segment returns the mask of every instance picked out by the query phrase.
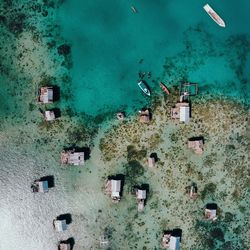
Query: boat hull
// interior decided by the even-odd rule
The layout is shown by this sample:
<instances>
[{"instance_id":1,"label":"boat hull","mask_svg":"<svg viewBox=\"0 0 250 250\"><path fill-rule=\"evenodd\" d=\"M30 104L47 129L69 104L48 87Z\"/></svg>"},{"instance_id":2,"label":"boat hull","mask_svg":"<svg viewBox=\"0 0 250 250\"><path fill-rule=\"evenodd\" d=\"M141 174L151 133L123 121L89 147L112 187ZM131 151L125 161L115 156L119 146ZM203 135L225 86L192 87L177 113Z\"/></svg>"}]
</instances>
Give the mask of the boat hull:
<instances>
[{"instance_id":1,"label":"boat hull","mask_svg":"<svg viewBox=\"0 0 250 250\"><path fill-rule=\"evenodd\" d=\"M224 27L226 26L225 23L221 17L211 8L209 4L207 4L203 6L204 9L207 13L219 26Z\"/></svg>"},{"instance_id":2,"label":"boat hull","mask_svg":"<svg viewBox=\"0 0 250 250\"><path fill-rule=\"evenodd\" d=\"M142 80L138 82L138 84L139 88L143 91L142 92L148 96L152 95L151 94L149 89L147 85L144 81L142 81Z\"/></svg>"},{"instance_id":3,"label":"boat hull","mask_svg":"<svg viewBox=\"0 0 250 250\"><path fill-rule=\"evenodd\" d=\"M164 92L168 94L169 96L170 93L168 89L165 85L164 83L160 82L160 86Z\"/></svg>"}]
</instances>

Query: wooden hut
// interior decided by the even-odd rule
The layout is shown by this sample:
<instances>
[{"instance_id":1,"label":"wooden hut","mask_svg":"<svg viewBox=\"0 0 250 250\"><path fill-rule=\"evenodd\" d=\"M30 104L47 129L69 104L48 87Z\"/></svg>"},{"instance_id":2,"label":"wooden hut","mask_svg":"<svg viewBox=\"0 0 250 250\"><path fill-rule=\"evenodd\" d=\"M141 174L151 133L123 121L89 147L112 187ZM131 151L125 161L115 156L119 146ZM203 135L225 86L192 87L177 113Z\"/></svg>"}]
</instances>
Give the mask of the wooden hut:
<instances>
[{"instance_id":1,"label":"wooden hut","mask_svg":"<svg viewBox=\"0 0 250 250\"><path fill-rule=\"evenodd\" d=\"M77 166L80 165L84 165L84 152L75 152L74 148L73 150L65 150L61 152L61 162L62 164L73 165Z\"/></svg>"},{"instance_id":2,"label":"wooden hut","mask_svg":"<svg viewBox=\"0 0 250 250\"><path fill-rule=\"evenodd\" d=\"M217 218L217 208L218 210L217 204L213 203L210 203L206 205L204 212L205 219L215 221Z\"/></svg>"},{"instance_id":3,"label":"wooden hut","mask_svg":"<svg viewBox=\"0 0 250 250\"><path fill-rule=\"evenodd\" d=\"M31 187L33 192L38 192L43 193L48 192L49 188L48 187L48 181L35 180L32 184Z\"/></svg>"},{"instance_id":4,"label":"wooden hut","mask_svg":"<svg viewBox=\"0 0 250 250\"><path fill-rule=\"evenodd\" d=\"M186 102L178 102L171 110L171 117L174 119L179 119L180 122L184 122L185 123L189 122L190 118L191 111L190 104Z\"/></svg>"},{"instance_id":5,"label":"wooden hut","mask_svg":"<svg viewBox=\"0 0 250 250\"><path fill-rule=\"evenodd\" d=\"M55 114L53 110L49 110L51 111L46 111L44 112L44 116L46 121L51 121L55 120L56 116L55 118Z\"/></svg>"},{"instance_id":6,"label":"wooden hut","mask_svg":"<svg viewBox=\"0 0 250 250\"><path fill-rule=\"evenodd\" d=\"M71 247L69 243L60 243L58 247L58 250L71 250Z\"/></svg>"},{"instance_id":7,"label":"wooden hut","mask_svg":"<svg viewBox=\"0 0 250 250\"><path fill-rule=\"evenodd\" d=\"M67 224L65 219L61 220L57 219L54 219L53 222L54 229L58 232L61 232L66 230L67 228Z\"/></svg>"},{"instance_id":8,"label":"wooden hut","mask_svg":"<svg viewBox=\"0 0 250 250\"><path fill-rule=\"evenodd\" d=\"M121 184L121 180L111 180L111 193L112 191L111 196L112 200L117 201L115 200L119 201L120 200Z\"/></svg>"},{"instance_id":9,"label":"wooden hut","mask_svg":"<svg viewBox=\"0 0 250 250\"><path fill-rule=\"evenodd\" d=\"M151 115L149 110L148 109L144 109L140 111L139 112L139 121L142 123L149 123L151 118Z\"/></svg>"},{"instance_id":10,"label":"wooden hut","mask_svg":"<svg viewBox=\"0 0 250 250\"><path fill-rule=\"evenodd\" d=\"M203 140L202 138L190 138L188 141L188 148L192 149L196 154L202 154L203 152L204 145Z\"/></svg>"},{"instance_id":11,"label":"wooden hut","mask_svg":"<svg viewBox=\"0 0 250 250\"><path fill-rule=\"evenodd\" d=\"M168 248L169 246L170 239L171 235L171 232L167 232L163 234L161 245L162 248Z\"/></svg>"},{"instance_id":12,"label":"wooden hut","mask_svg":"<svg viewBox=\"0 0 250 250\"><path fill-rule=\"evenodd\" d=\"M152 168L154 167L156 162L155 157L151 156L148 158L148 165L151 169Z\"/></svg>"},{"instance_id":13,"label":"wooden hut","mask_svg":"<svg viewBox=\"0 0 250 250\"><path fill-rule=\"evenodd\" d=\"M121 197L121 180L109 179L111 180L108 180L105 186L105 190L106 194L108 194L111 198L114 203L118 203L120 201Z\"/></svg>"},{"instance_id":14,"label":"wooden hut","mask_svg":"<svg viewBox=\"0 0 250 250\"><path fill-rule=\"evenodd\" d=\"M197 194L198 190L197 185L194 183L192 183L190 187L189 185L189 195L191 199L196 199L197 198Z\"/></svg>"},{"instance_id":15,"label":"wooden hut","mask_svg":"<svg viewBox=\"0 0 250 250\"><path fill-rule=\"evenodd\" d=\"M146 190L142 189L137 189L136 192L136 197L138 204L138 212L143 212L144 210L144 206L146 198Z\"/></svg>"},{"instance_id":16,"label":"wooden hut","mask_svg":"<svg viewBox=\"0 0 250 250\"><path fill-rule=\"evenodd\" d=\"M168 249L171 250L179 250L180 248L180 237L174 236L171 235L169 243L169 245Z\"/></svg>"},{"instance_id":17,"label":"wooden hut","mask_svg":"<svg viewBox=\"0 0 250 250\"><path fill-rule=\"evenodd\" d=\"M38 103L46 104L49 103L53 103L53 87L41 87L39 90Z\"/></svg>"},{"instance_id":18,"label":"wooden hut","mask_svg":"<svg viewBox=\"0 0 250 250\"><path fill-rule=\"evenodd\" d=\"M173 250L179 250L180 248L180 237L178 236L173 236L171 232L172 231L167 231L169 232L164 233L161 244L161 247L166 249Z\"/></svg>"}]
</instances>

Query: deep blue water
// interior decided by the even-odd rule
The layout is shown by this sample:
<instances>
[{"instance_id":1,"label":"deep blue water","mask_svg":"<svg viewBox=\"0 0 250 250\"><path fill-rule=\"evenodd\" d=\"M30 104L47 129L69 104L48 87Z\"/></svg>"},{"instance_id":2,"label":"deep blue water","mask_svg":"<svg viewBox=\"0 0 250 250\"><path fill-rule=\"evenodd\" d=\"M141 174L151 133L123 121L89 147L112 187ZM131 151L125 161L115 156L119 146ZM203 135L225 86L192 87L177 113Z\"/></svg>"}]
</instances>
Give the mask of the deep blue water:
<instances>
[{"instance_id":1,"label":"deep blue water","mask_svg":"<svg viewBox=\"0 0 250 250\"><path fill-rule=\"evenodd\" d=\"M225 29L218 26L206 13L202 8L206 1L192 0L188 1L178 0L173 1L161 0L140 0L131 2L126 0L115 1L87 0L83 1L75 0L66 0L58 12L57 19L61 29L63 37L72 45L72 54L73 66L71 70L72 86L74 97L74 108L78 111L94 114L109 110L114 111L124 107L128 109L138 108L149 100L142 94L137 86L138 71L152 72L152 78L147 80L153 92L159 91L158 81L163 80L168 84L178 84L180 79L198 82L201 92L206 93L213 93L240 98L244 101L249 101L249 90L250 62L249 58L250 42L250 30L248 24L248 16L250 8L250 2L246 0L233 1L225 0L217 1L213 0L208 2L225 21L226 25ZM131 4L136 7L139 13L132 13ZM166 59L170 66L165 69Z\"/></svg>"}]
</instances>

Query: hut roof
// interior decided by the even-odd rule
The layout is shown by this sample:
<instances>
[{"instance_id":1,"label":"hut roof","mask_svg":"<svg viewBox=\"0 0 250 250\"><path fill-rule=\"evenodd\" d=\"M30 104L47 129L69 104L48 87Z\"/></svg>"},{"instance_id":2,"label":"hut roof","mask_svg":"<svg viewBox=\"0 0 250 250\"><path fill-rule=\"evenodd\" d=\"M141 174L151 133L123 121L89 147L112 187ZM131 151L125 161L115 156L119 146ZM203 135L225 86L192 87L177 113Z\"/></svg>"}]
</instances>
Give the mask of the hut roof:
<instances>
[{"instance_id":1,"label":"hut roof","mask_svg":"<svg viewBox=\"0 0 250 250\"><path fill-rule=\"evenodd\" d=\"M180 248L180 237L171 236L170 238L169 245L169 249L172 250L179 250Z\"/></svg>"},{"instance_id":2,"label":"hut roof","mask_svg":"<svg viewBox=\"0 0 250 250\"><path fill-rule=\"evenodd\" d=\"M139 121L143 123L148 123L150 120L150 113L148 109L144 110L141 110L140 112L140 116Z\"/></svg>"},{"instance_id":3,"label":"hut roof","mask_svg":"<svg viewBox=\"0 0 250 250\"><path fill-rule=\"evenodd\" d=\"M78 165L83 165L84 163L84 152L73 152L75 153L71 153L69 159L69 164Z\"/></svg>"},{"instance_id":4,"label":"hut roof","mask_svg":"<svg viewBox=\"0 0 250 250\"><path fill-rule=\"evenodd\" d=\"M71 249L70 244L64 243L60 243L59 246L59 250L70 250Z\"/></svg>"},{"instance_id":5,"label":"hut roof","mask_svg":"<svg viewBox=\"0 0 250 250\"><path fill-rule=\"evenodd\" d=\"M39 102L44 103L49 103L53 102L53 87L41 87L40 90Z\"/></svg>"},{"instance_id":6,"label":"hut roof","mask_svg":"<svg viewBox=\"0 0 250 250\"><path fill-rule=\"evenodd\" d=\"M155 165L155 158L153 157L149 157L148 160L148 166L150 167L154 167Z\"/></svg>"},{"instance_id":7,"label":"hut roof","mask_svg":"<svg viewBox=\"0 0 250 250\"><path fill-rule=\"evenodd\" d=\"M59 232L64 231L68 228L67 227L66 220L55 220L54 223L55 230Z\"/></svg>"},{"instance_id":8,"label":"hut roof","mask_svg":"<svg viewBox=\"0 0 250 250\"><path fill-rule=\"evenodd\" d=\"M184 102L180 102L176 104L175 107L171 109L171 117L175 119L180 119L180 121L184 122L188 122L190 119L190 107L189 103Z\"/></svg>"},{"instance_id":9,"label":"hut roof","mask_svg":"<svg viewBox=\"0 0 250 250\"><path fill-rule=\"evenodd\" d=\"M67 151L63 151L61 154L61 161L63 164L78 165L84 165L84 152L75 152L71 150Z\"/></svg>"},{"instance_id":10,"label":"hut roof","mask_svg":"<svg viewBox=\"0 0 250 250\"><path fill-rule=\"evenodd\" d=\"M146 190L144 190L138 189L136 195L137 193L137 199L146 199Z\"/></svg>"},{"instance_id":11,"label":"hut roof","mask_svg":"<svg viewBox=\"0 0 250 250\"><path fill-rule=\"evenodd\" d=\"M195 140L189 140L188 143L188 148L190 148L194 150L196 152L194 153L201 154L203 151L203 141L202 139L199 139Z\"/></svg>"},{"instance_id":12,"label":"hut roof","mask_svg":"<svg viewBox=\"0 0 250 250\"><path fill-rule=\"evenodd\" d=\"M45 117L46 122L47 121L51 121L55 119L55 115L54 111L45 111L45 115L44 113Z\"/></svg>"},{"instance_id":13,"label":"hut roof","mask_svg":"<svg viewBox=\"0 0 250 250\"><path fill-rule=\"evenodd\" d=\"M48 181L38 181L38 192L48 192Z\"/></svg>"},{"instance_id":14,"label":"hut roof","mask_svg":"<svg viewBox=\"0 0 250 250\"><path fill-rule=\"evenodd\" d=\"M121 190L121 180L111 180L111 188L112 194L114 192L118 192L118 194Z\"/></svg>"},{"instance_id":15,"label":"hut roof","mask_svg":"<svg viewBox=\"0 0 250 250\"><path fill-rule=\"evenodd\" d=\"M205 216L207 219L211 219L211 220L216 218L217 210L215 209L207 209L206 207L205 212Z\"/></svg>"},{"instance_id":16,"label":"hut roof","mask_svg":"<svg viewBox=\"0 0 250 250\"><path fill-rule=\"evenodd\" d=\"M183 122L189 122L190 118L190 107L180 107L180 121Z\"/></svg>"}]
</instances>

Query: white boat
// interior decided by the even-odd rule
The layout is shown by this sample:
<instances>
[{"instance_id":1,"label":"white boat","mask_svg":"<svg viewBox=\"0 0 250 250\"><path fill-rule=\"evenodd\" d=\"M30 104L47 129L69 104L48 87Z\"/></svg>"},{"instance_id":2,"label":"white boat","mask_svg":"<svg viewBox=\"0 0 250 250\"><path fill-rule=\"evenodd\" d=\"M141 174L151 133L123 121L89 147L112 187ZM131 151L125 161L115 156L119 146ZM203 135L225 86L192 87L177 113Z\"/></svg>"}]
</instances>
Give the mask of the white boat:
<instances>
[{"instance_id":1,"label":"white boat","mask_svg":"<svg viewBox=\"0 0 250 250\"><path fill-rule=\"evenodd\" d=\"M151 93L150 92L149 88L145 82L141 80L138 82L139 89L140 88L146 95L150 96Z\"/></svg>"},{"instance_id":2,"label":"white boat","mask_svg":"<svg viewBox=\"0 0 250 250\"><path fill-rule=\"evenodd\" d=\"M209 4L207 4L203 6L204 9L208 14L219 26L224 27L225 27L225 23L221 17L211 8Z\"/></svg>"}]
</instances>

